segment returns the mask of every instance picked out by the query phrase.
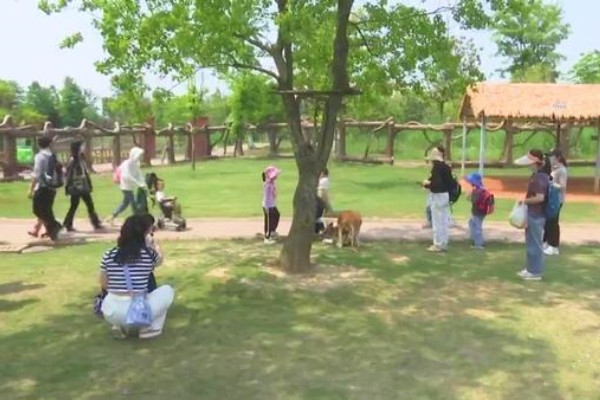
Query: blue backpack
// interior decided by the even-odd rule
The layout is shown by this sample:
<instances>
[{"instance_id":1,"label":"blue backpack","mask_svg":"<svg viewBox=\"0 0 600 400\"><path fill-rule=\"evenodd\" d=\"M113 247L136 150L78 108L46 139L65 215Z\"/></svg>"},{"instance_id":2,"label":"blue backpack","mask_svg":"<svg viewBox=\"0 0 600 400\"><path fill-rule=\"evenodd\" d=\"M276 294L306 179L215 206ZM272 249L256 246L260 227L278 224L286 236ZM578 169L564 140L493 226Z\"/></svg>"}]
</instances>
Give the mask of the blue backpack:
<instances>
[{"instance_id":1,"label":"blue backpack","mask_svg":"<svg viewBox=\"0 0 600 400\"><path fill-rule=\"evenodd\" d=\"M561 205L561 189L555 186L550 181L548 189L546 201L544 209L544 212L546 219L555 219L559 214L560 209Z\"/></svg>"}]
</instances>

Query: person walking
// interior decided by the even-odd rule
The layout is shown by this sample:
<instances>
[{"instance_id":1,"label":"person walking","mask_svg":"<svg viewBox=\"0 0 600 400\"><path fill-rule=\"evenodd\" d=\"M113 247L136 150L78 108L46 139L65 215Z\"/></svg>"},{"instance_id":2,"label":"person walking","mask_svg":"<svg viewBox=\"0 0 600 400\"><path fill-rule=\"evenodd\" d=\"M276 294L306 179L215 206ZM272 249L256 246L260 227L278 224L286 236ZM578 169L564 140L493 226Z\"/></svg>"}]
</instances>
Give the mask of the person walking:
<instances>
[{"instance_id":1,"label":"person walking","mask_svg":"<svg viewBox=\"0 0 600 400\"><path fill-rule=\"evenodd\" d=\"M56 155L52 150L52 138L48 136L42 136L38 141L39 150L34 159L34 165L32 181L29 189L28 196L32 200L33 212L38 219L42 221L48 236L52 241L56 241L63 226L56 219L54 214L53 207L56 195L56 189L62 186L63 182L62 176L63 176L62 166L58 161Z\"/></svg>"},{"instance_id":2,"label":"person walking","mask_svg":"<svg viewBox=\"0 0 600 400\"><path fill-rule=\"evenodd\" d=\"M549 155L552 168L551 176L552 180L552 185L560 189L560 208L555 218L547 219L545 224L543 241L544 243L544 254L551 256L555 256L560 254L559 248L560 244L560 226L559 221L560 213L565 202L566 198L567 183L568 179L567 162L562 152L558 149L554 149Z\"/></svg>"},{"instance_id":3,"label":"person walking","mask_svg":"<svg viewBox=\"0 0 600 400\"><path fill-rule=\"evenodd\" d=\"M143 176L140 166L141 159L144 152L142 148L134 146L129 153L129 158L121 163L117 170L118 182L123 195L121 203L106 222L112 225L115 218L127 209L131 204L134 214L138 214L143 206L139 201L144 202L145 198L145 192L147 189L147 185ZM144 193L142 200L140 192Z\"/></svg>"},{"instance_id":4,"label":"person walking","mask_svg":"<svg viewBox=\"0 0 600 400\"><path fill-rule=\"evenodd\" d=\"M449 193L453 180L450 166L444 162L444 158L442 153L439 149L433 148L425 160L432 162L431 176L423 182L423 186L429 190L428 205L431 210L433 237L433 245L427 249L431 252L443 252L447 251L449 242L450 218L450 200Z\"/></svg>"},{"instance_id":5,"label":"person walking","mask_svg":"<svg viewBox=\"0 0 600 400\"><path fill-rule=\"evenodd\" d=\"M533 172L529 180L526 196L520 203L527 205L526 249L526 267L517 274L524 280L541 280L545 265L543 246L543 232L546 221L544 207L550 183L549 169L549 162L544 156L542 151L536 149L530 150L528 154L516 160L514 164L524 166L529 166Z\"/></svg>"},{"instance_id":6,"label":"person walking","mask_svg":"<svg viewBox=\"0 0 600 400\"><path fill-rule=\"evenodd\" d=\"M83 200L87 208L89 218L92 225L95 230L102 230L102 225L98 216L95 210L93 201L91 195L93 187L91 179L84 155L85 145L82 141L76 141L71 143L71 157L67 166L65 190L67 195L70 196L70 207L63 222L63 226L70 232L75 231L73 224L73 220L81 199Z\"/></svg>"}]
</instances>

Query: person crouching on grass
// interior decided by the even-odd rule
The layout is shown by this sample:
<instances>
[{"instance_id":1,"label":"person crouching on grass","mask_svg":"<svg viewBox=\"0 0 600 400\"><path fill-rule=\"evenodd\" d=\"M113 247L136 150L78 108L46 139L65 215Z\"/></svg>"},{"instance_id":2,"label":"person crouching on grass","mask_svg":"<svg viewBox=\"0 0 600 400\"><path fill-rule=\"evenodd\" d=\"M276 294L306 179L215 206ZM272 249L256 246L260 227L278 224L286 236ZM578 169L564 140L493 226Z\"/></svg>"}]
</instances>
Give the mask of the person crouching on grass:
<instances>
[{"instance_id":1,"label":"person crouching on grass","mask_svg":"<svg viewBox=\"0 0 600 400\"><path fill-rule=\"evenodd\" d=\"M532 174L529 180L525 199L518 203L527 205L526 251L526 265L524 269L518 273L518 276L525 280L541 280L545 264L543 246L543 232L546 221L544 209L550 181L550 170L549 163L541 150L530 150L528 154L516 160L515 165L528 166L532 169Z\"/></svg>"},{"instance_id":2,"label":"person crouching on grass","mask_svg":"<svg viewBox=\"0 0 600 400\"><path fill-rule=\"evenodd\" d=\"M277 235L277 229L279 222L280 214L277 208L277 192L275 182L282 171L273 166L269 166L262 172L263 188L263 201L264 225L264 244L273 244Z\"/></svg>"},{"instance_id":3,"label":"person crouching on grass","mask_svg":"<svg viewBox=\"0 0 600 400\"><path fill-rule=\"evenodd\" d=\"M472 189L467 198L472 203L471 213L471 217L469 221L469 227L470 237L472 241L472 248L478 250L484 250L483 225L485 217L494 211L495 203L494 197L484 186L482 176L478 173L472 173L464 179L471 185Z\"/></svg>"}]
</instances>

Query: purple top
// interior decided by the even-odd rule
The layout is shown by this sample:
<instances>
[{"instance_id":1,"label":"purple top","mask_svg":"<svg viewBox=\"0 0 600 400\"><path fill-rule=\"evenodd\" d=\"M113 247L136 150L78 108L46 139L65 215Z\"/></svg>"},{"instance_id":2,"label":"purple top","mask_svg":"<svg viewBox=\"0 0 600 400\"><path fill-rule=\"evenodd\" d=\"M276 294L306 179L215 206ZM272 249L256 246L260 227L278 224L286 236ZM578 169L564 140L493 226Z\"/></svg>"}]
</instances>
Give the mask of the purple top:
<instances>
[{"instance_id":1,"label":"purple top","mask_svg":"<svg viewBox=\"0 0 600 400\"><path fill-rule=\"evenodd\" d=\"M277 193L275 183L273 180L267 180L263 185L263 208L272 208L276 207L276 203Z\"/></svg>"}]
</instances>

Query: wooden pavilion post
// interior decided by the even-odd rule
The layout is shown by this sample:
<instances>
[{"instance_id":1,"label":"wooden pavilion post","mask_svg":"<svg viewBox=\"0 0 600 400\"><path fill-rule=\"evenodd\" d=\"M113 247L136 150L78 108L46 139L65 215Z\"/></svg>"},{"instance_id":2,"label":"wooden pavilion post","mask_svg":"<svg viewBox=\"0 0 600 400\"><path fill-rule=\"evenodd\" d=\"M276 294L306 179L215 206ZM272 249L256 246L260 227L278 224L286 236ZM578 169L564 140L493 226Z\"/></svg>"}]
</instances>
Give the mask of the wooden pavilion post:
<instances>
[{"instance_id":1,"label":"wooden pavilion post","mask_svg":"<svg viewBox=\"0 0 600 400\"><path fill-rule=\"evenodd\" d=\"M463 119L462 124L463 122L462 131L462 138L461 151L462 149L461 158L461 176L465 176L466 153L467 131L467 121L466 117L463 117Z\"/></svg>"},{"instance_id":2,"label":"wooden pavilion post","mask_svg":"<svg viewBox=\"0 0 600 400\"><path fill-rule=\"evenodd\" d=\"M486 115L482 113L481 121L480 140L479 164L479 173L483 178L484 172L484 168L486 149L486 138L487 134L486 129L486 119L487 121Z\"/></svg>"},{"instance_id":3,"label":"wooden pavilion post","mask_svg":"<svg viewBox=\"0 0 600 400\"><path fill-rule=\"evenodd\" d=\"M600 117L597 121L597 134L596 138L597 142L596 162L595 173L594 186L594 190L595 194L600 192Z\"/></svg>"}]
</instances>

